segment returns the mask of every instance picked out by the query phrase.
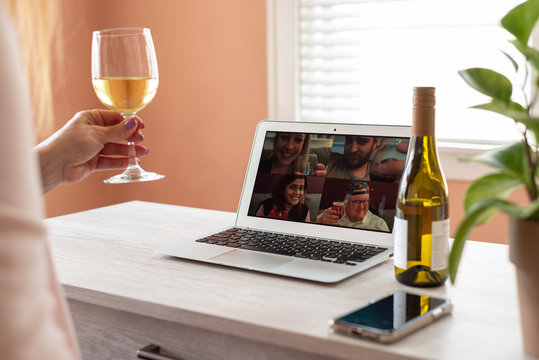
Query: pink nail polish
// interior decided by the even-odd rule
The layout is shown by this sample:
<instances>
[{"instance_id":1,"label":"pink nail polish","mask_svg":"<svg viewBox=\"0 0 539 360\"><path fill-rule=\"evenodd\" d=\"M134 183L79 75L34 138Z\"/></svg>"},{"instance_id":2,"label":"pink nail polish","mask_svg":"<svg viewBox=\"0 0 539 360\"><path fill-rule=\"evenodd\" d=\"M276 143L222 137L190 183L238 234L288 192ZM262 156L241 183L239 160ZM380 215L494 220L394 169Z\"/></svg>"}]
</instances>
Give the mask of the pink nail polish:
<instances>
[{"instance_id":1,"label":"pink nail polish","mask_svg":"<svg viewBox=\"0 0 539 360\"><path fill-rule=\"evenodd\" d=\"M137 122L135 118L133 118L135 117L131 118L126 122L124 126L125 126L126 130L130 130L134 127L136 126Z\"/></svg>"}]
</instances>

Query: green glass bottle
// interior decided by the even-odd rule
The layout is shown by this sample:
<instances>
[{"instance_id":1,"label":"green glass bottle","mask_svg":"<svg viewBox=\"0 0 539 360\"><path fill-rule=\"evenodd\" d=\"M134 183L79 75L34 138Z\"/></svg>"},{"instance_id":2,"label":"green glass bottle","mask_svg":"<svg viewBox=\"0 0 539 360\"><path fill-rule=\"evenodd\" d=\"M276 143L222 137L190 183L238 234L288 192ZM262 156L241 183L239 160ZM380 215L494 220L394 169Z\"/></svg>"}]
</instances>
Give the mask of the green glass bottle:
<instances>
[{"instance_id":1,"label":"green glass bottle","mask_svg":"<svg viewBox=\"0 0 539 360\"><path fill-rule=\"evenodd\" d=\"M408 156L399 189L394 227L395 248L394 252L395 270L396 279L407 286L424 287L440 286L444 284L448 275L447 266L449 246L449 214L447 189L443 173L437 156L434 127L435 121L435 87L414 87L412 136L409 146Z\"/></svg>"}]
</instances>

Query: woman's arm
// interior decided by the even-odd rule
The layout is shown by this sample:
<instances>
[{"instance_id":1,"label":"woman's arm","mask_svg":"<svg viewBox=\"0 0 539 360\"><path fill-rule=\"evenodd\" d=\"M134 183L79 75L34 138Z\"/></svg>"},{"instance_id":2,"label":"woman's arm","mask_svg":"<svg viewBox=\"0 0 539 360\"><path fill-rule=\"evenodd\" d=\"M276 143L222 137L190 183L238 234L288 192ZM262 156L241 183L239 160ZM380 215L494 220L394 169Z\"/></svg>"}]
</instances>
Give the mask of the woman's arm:
<instances>
[{"instance_id":1,"label":"woman's arm","mask_svg":"<svg viewBox=\"0 0 539 360\"><path fill-rule=\"evenodd\" d=\"M263 217L265 216L264 213L264 207L263 203L261 203L255 215L259 217Z\"/></svg>"}]
</instances>

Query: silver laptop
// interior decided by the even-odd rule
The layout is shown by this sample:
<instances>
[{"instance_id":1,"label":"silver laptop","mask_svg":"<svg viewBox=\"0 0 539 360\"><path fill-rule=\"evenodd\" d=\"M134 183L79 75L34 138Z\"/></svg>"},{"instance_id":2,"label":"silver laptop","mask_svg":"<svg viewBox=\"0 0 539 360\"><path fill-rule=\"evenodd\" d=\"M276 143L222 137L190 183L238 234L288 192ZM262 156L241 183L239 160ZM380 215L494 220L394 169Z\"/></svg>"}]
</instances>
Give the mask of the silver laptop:
<instances>
[{"instance_id":1,"label":"silver laptop","mask_svg":"<svg viewBox=\"0 0 539 360\"><path fill-rule=\"evenodd\" d=\"M393 253L393 221L396 210L396 198L410 136L410 126L396 126L268 121L263 121L257 126L234 227L196 239L182 241L156 251L164 255L309 280L330 283L340 281L389 259Z\"/></svg>"}]
</instances>

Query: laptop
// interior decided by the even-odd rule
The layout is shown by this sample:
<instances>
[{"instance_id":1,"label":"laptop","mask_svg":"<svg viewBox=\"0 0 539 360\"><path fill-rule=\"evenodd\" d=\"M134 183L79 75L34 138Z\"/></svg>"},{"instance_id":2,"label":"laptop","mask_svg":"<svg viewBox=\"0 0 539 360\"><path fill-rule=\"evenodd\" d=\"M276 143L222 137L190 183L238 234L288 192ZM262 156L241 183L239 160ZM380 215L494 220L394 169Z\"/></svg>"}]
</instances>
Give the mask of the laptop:
<instances>
[{"instance_id":1,"label":"laptop","mask_svg":"<svg viewBox=\"0 0 539 360\"><path fill-rule=\"evenodd\" d=\"M389 259L393 253L393 222L396 211L396 199L411 132L410 126L313 123L294 121L261 121L257 127L234 226L199 238L180 241L156 251L163 255L325 283L336 283Z\"/></svg>"}]
</instances>

